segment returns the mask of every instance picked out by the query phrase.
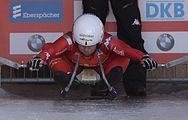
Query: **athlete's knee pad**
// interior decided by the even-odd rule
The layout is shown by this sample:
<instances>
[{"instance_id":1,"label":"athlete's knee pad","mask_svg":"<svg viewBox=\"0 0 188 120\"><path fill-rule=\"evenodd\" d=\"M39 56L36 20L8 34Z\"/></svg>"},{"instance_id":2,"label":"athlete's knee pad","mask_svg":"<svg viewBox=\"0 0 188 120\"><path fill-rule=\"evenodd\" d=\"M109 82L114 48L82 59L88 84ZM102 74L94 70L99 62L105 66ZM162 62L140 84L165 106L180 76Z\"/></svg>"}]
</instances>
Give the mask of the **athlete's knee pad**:
<instances>
[{"instance_id":1,"label":"athlete's knee pad","mask_svg":"<svg viewBox=\"0 0 188 120\"><path fill-rule=\"evenodd\" d=\"M106 77L107 77L108 80L111 85L115 85L116 84L123 79L123 71L122 67L117 66L117 67L112 68L109 73L108 73Z\"/></svg>"},{"instance_id":2,"label":"athlete's knee pad","mask_svg":"<svg viewBox=\"0 0 188 120\"><path fill-rule=\"evenodd\" d=\"M62 88L65 88L68 84L71 78L72 74L68 74L64 72L60 71L56 71L58 72L54 72L54 79L57 84ZM72 88L75 90L79 89L80 87L80 82L76 80L74 80L71 87Z\"/></svg>"},{"instance_id":3,"label":"athlete's knee pad","mask_svg":"<svg viewBox=\"0 0 188 120\"><path fill-rule=\"evenodd\" d=\"M61 71L56 71L58 72L54 72L54 81L58 84L62 85L63 86L67 85L71 77L71 74L66 74L65 72Z\"/></svg>"},{"instance_id":4,"label":"athlete's knee pad","mask_svg":"<svg viewBox=\"0 0 188 120\"><path fill-rule=\"evenodd\" d=\"M108 81L112 86L116 85L119 81L123 79L123 69L121 67L117 66L117 67L112 68L108 74L107 73L106 77ZM98 91L102 90L107 89L107 86L105 82L104 81L104 80L99 81L101 82L96 83L96 84L93 89L97 91L100 90Z\"/></svg>"},{"instance_id":5,"label":"athlete's knee pad","mask_svg":"<svg viewBox=\"0 0 188 120\"><path fill-rule=\"evenodd\" d=\"M111 84L113 86L119 82L121 79L122 81L123 75L123 70L122 68L118 66L119 67L115 67L110 70L110 71L106 76L107 79L110 85ZM104 96L109 95L109 91L107 86L105 82L103 81L105 80L102 80L96 84L91 91L91 96Z\"/></svg>"}]
</instances>

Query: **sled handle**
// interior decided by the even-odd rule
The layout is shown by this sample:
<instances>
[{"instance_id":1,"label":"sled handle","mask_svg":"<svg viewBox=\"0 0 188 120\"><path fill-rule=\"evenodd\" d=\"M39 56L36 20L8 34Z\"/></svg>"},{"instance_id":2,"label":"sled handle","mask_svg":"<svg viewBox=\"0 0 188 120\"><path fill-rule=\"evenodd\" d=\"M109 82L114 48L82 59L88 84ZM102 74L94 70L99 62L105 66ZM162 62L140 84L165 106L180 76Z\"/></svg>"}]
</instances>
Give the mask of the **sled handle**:
<instances>
[{"instance_id":1,"label":"sled handle","mask_svg":"<svg viewBox=\"0 0 188 120\"><path fill-rule=\"evenodd\" d=\"M169 68L177 65L180 64L184 63L188 61L188 55L184 56L179 58L166 63L158 64L158 68L159 67Z\"/></svg>"}]
</instances>

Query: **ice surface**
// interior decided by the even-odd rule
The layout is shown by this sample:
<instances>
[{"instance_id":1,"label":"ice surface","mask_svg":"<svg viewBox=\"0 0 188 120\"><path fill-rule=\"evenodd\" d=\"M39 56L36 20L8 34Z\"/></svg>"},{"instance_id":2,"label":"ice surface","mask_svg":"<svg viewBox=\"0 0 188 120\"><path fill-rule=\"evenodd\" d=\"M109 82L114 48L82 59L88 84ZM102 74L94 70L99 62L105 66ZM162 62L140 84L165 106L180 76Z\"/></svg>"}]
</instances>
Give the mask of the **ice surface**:
<instances>
[{"instance_id":1,"label":"ice surface","mask_svg":"<svg viewBox=\"0 0 188 120\"><path fill-rule=\"evenodd\" d=\"M71 95L67 96L71 99L61 99L57 92L57 86L53 85L34 85L17 84L13 85L3 85L0 91L0 120L75 120L124 120L188 120L188 84L154 84L148 85L148 97L132 98L127 98L123 92L120 97L116 100L111 101L109 100L84 100L74 99L70 96L74 96L78 97L77 93L70 92ZM85 93L79 96L84 97ZM84 91L80 91L81 94Z\"/></svg>"}]
</instances>

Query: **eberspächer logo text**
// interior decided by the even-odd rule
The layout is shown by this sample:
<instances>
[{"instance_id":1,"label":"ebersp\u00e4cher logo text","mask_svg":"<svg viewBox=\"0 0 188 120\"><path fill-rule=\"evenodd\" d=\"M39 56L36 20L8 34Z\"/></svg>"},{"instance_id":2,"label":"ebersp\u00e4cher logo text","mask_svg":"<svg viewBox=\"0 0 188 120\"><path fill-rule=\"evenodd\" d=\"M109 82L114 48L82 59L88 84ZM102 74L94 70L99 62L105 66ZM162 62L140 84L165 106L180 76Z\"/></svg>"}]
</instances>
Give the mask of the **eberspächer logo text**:
<instances>
[{"instance_id":1,"label":"ebersp\u00e4cher logo text","mask_svg":"<svg viewBox=\"0 0 188 120\"><path fill-rule=\"evenodd\" d=\"M63 5L62 1L58 1L52 2L54 1L48 2L30 2L32 1L26 2L17 2L11 1L10 4L10 21L13 22L62 22L63 20L63 11L62 7Z\"/></svg>"}]
</instances>

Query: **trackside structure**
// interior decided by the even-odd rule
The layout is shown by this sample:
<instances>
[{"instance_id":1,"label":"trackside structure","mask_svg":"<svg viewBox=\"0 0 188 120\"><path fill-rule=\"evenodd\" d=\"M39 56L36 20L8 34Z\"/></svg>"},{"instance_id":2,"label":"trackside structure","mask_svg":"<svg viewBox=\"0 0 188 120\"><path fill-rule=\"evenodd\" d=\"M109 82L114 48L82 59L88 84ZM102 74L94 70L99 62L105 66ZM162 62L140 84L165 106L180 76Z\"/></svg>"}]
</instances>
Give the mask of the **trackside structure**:
<instances>
[{"instance_id":1,"label":"trackside structure","mask_svg":"<svg viewBox=\"0 0 188 120\"><path fill-rule=\"evenodd\" d=\"M53 77L53 73L49 70L47 66L43 66L39 71L30 71L26 66L7 59L2 57L0 57L0 82L3 83L7 83L20 82L24 83L31 82L54 82ZM147 79L148 82L167 82L174 83L172 82L184 83L188 83L188 64L184 63L187 59L186 60L187 56L183 57L167 63L165 64L159 64L159 66L157 69L153 70L148 70Z\"/></svg>"}]
</instances>

